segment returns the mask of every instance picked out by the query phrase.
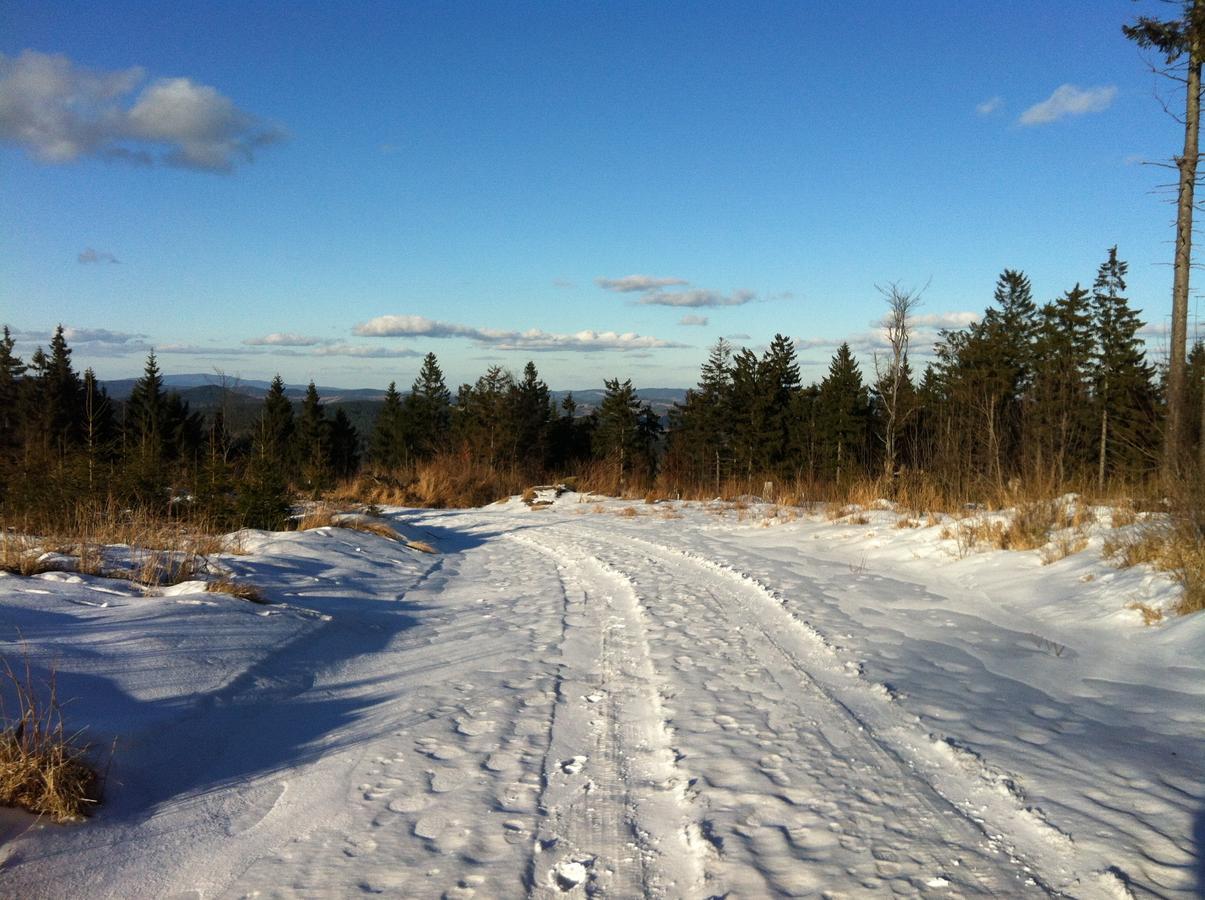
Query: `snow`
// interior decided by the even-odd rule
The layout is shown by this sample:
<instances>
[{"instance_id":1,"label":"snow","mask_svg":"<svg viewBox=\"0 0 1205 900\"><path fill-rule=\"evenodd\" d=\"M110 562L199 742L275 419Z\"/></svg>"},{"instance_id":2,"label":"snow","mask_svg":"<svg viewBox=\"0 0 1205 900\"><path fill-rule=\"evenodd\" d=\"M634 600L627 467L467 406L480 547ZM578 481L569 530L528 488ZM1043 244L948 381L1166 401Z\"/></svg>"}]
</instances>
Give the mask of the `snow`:
<instances>
[{"instance_id":1,"label":"snow","mask_svg":"<svg viewBox=\"0 0 1205 900\"><path fill-rule=\"evenodd\" d=\"M70 729L83 728L107 774L106 802L86 825L56 826L12 810L0 816L0 895L28 897L334 897L367 892L399 897L626 896L668 897L914 894L929 896L1194 896L1205 892L1205 616L1170 617L1148 628L1132 603L1166 609L1176 589L1164 576L1141 567L1119 571L1101 560L1102 524L1085 550L1044 566L1038 552L960 552L938 525L896 529L897 513L879 507L835 522L758 502L641 504L551 491L533 509L516 500L473 511L386 510L391 526L442 551L434 556L376 535L332 527L297 533L239 532L212 566L262 590L268 606L205 591L201 579L153 592L122 582L56 570L33 578L0 575L0 651L15 660L24 646L39 678L54 668Z\"/></svg>"}]
</instances>

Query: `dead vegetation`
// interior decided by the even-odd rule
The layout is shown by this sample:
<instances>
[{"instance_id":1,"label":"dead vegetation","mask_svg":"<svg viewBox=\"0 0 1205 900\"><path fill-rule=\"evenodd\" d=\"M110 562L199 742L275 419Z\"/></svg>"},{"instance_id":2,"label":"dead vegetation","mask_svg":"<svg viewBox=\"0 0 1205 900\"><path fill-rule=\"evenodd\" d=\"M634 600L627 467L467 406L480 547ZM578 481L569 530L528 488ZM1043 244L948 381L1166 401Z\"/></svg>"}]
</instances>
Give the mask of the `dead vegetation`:
<instances>
[{"instance_id":1,"label":"dead vegetation","mask_svg":"<svg viewBox=\"0 0 1205 900\"><path fill-rule=\"evenodd\" d=\"M268 603L261 591L253 585L243 582L235 581L233 577L227 575L206 583L204 590L210 593L223 593L250 602L258 604L264 604Z\"/></svg>"},{"instance_id":2,"label":"dead vegetation","mask_svg":"<svg viewBox=\"0 0 1205 900\"><path fill-rule=\"evenodd\" d=\"M4 690L0 694L0 805L21 808L56 822L79 821L99 802L100 779L86 760L88 748L78 742L79 735L68 733L65 728L53 670L42 685L36 681L27 652L20 671L14 671L8 660L3 663Z\"/></svg>"}]
</instances>

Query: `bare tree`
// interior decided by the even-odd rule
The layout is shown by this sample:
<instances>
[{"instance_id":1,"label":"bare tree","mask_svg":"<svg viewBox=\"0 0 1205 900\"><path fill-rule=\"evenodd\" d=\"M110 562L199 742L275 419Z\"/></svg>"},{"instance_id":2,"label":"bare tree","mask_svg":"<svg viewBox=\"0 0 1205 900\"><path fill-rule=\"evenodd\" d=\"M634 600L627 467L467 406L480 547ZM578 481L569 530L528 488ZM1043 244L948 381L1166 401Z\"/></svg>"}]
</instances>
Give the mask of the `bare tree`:
<instances>
[{"instance_id":1,"label":"bare tree","mask_svg":"<svg viewBox=\"0 0 1205 900\"><path fill-rule=\"evenodd\" d=\"M1171 477L1178 469L1187 431L1186 351L1189 278L1190 273L1194 193L1199 154L1198 150L1201 90L1202 55L1205 48L1205 4L1198 4L1198 0L1182 0L1182 18L1170 20L1141 17L1132 25L1123 26L1123 33L1141 47L1162 52L1168 66L1184 66L1184 76L1171 76L1185 84L1184 144L1182 153L1173 160L1179 172L1170 353L1167 384L1167 416L1164 440L1163 468L1165 476Z\"/></svg>"},{"instance_id":2,"label":"bare tree","mask_svg":"<svg viewBox=\"0 0 1205 900\"><path fill-rule=\"evenodd\" d=\"M927 285L919 290L903 289L897 281L884 286L875 286L886 302L889 310L882 321L890 356L882 363L876 353L874 361L884 419L883 441L885 474L889 477L896 471L898 434L914 410L901 404L901 390L906 376L907 356L912 330L912 314L921 301L921 296Z\"/></svg>"}]
</instances>

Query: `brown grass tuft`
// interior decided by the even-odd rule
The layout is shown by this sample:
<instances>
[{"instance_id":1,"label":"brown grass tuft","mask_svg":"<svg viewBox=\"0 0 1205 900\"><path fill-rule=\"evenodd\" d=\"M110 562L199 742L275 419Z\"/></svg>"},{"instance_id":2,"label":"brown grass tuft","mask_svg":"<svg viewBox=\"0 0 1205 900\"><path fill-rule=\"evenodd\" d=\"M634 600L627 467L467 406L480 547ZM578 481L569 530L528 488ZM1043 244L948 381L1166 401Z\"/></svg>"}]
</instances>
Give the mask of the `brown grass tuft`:
<instances>
[{"instance_id":1,"label":"brown grass tuft","mask_svg":"<svg viewBox=\"0 0 1205 900\"><path fill-rule=\"evenodd\" d=\"M267 604L268 602L259 589L252 585L234 580L232 576L223 576L206 584L204 589L206 592L227 594L243 600L259 604Z\"/></svg>"},{"instance_id":2,"label":"brown grass tuft","mask_svg":"<svg viewBox=\"0 0 1205 900\"><path fill-rule=\"evenodd\" d=\"M22 808L57 822L80 821L99 800L99 778L85 760L87 747L77 744L77 736L65 732L53 671L41 689L35 684L27 655L23 673L14 672L8 661L4 661L4 678L17 703L13 716L0 704L3 723L0 733L0 805Z\"/></svg>"},{"instance_id":3,"label":"brown grass tuft","mask_svg":"<svg viewBox=\"0 0 1205 900\"><path fill-rule=\"evenodd\" d=\"M419 540L409 540L404 543L409 548L421 552L431 554L437 554L439 551L429 543Z\"/></svg>"},{"instance_id":4,"label":"brown grass tuft","mask_svg":"<svg viewBox=\"0 0 1205 900\"><path fill-rule=\"evenodd\" d=\"M1146 626L1156 625L1164 620L1164 615L1162 611L1147 604L1137 601L1133 601L1126 604L1126 608L1138 611L1143 620L1143 624Z\"/></svg>"},{"instance_id":5,"label":"brown grass tuft","mask_svg":"<svg viewBox=\"0 0 1205 900\"><path fill-rule=\"evenodd\" d=\"M617 515L624 517L635 517L639 515L635 508L629 506L618 511Z\"/></svg>"}]
</instances>

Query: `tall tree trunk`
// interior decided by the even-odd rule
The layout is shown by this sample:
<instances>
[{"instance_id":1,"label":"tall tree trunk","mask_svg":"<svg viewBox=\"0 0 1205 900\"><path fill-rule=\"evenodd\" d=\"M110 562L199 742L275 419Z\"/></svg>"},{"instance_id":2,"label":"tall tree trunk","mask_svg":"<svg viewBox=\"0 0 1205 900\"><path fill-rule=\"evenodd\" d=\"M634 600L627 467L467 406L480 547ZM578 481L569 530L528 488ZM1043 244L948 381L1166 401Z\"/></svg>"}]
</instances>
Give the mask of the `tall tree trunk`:
<instances>
[{"instance_id":1,"label":"tall tree trunk","mask_svg":"<svg viewBox=\"0 0 1205 900\"><path fill-rule=\"evenodd\" d=\"M1173 301L1167 401L1168 406L1163 459L1164 476L1173 476L1178 468L1185 440L1186 406L1186 365L1187 319L1195 179L1199 155L1198 150L1201 85L1201 46L1194 29L1190 44L1187 73L1184 153L1176 161L1180 174L1179 185L1174 266Z\"/></svg>"},{"instance_id":2,"label":"tall tree trunk","mask_svg":"<svg viewBox=\"0 0 1205 900\"><path fill-rule=\"evenodd\" d=\"M1108 430L1108 409L1102 409L1101 424L1099 447L1098 472L1098 491L1103 492L1104 488L1106 468L1106 453Z\"/></svg>"}]
</instances>

